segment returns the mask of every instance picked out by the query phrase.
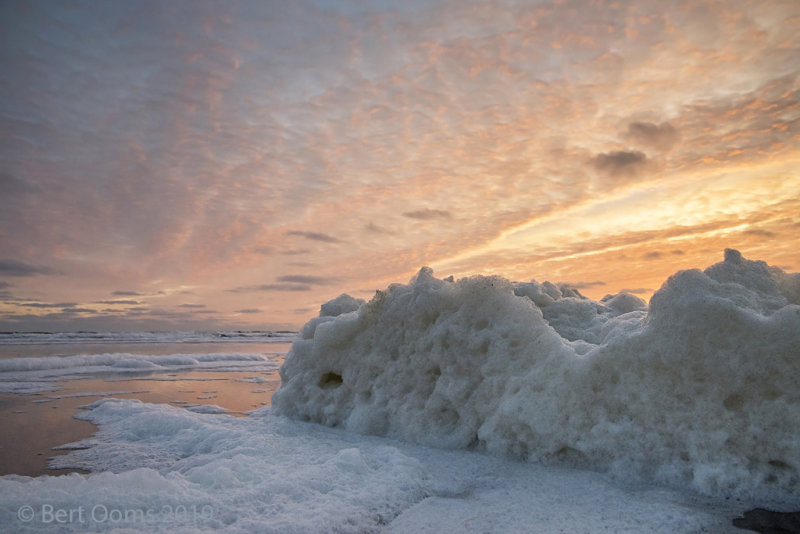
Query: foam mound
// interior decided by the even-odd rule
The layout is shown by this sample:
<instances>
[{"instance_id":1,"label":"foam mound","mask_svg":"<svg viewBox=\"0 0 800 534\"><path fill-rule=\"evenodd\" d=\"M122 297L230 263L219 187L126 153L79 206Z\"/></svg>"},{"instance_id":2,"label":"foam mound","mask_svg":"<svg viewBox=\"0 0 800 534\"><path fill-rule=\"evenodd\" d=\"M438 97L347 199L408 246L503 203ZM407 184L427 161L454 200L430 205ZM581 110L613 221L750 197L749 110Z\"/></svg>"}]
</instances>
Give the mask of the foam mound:
<instances>
[{"instance_id":1,"label":"foam mound","mask_svg":"<svg viewBox=\"0 0 800 534\"><path fill-rule=\"evenodd\" d=\"M515 284L496 276L439 280L425 267L406 285L394 284L365 304L342 296L304 327L281 368L282 387L272 398L274 410L291 418L438 447L483 451L493 454L603 471L622 478L644 479L716 495L796 501L800 494L800 275L744 259L738 251L728 249L724 261L705 270L683 270L669 277L648 305L633 295L621 294L595 302L570 289L545 282Z\"/></svg>"}]
</instances>

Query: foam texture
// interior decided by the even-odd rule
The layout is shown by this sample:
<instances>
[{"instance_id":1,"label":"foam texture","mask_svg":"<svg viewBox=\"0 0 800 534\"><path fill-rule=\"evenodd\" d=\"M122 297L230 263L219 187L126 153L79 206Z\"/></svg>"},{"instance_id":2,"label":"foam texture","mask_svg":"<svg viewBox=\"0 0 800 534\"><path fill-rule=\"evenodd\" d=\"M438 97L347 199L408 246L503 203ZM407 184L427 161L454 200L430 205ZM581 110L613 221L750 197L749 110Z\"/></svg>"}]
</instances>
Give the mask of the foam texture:
<instances>
[{"instance_id":1,"label":"foam texture","mask_svg":"<svg viewBox=\"0 0 800 534\"><path fill-rule=\"evenodd\" d=\"M497 276L441 280L425 267L406 285L394 284L357 308L352 299L341 297L325 312L304 327L281 368L282 387L271 399L277 413L355 432L390 437L436 447L485 451L491 454L602 471L622 479L646 480L691 489L710 495L795 501L800 497L800 275L787 273L728 249L724 261L705 270L682 270L669 278L647 305L632 294L620 294L595 302L570 289L545 282L514 284Z\"/></svg>"},{"instance_id":2,"label":"foam texture","mask_svg":"<svg viewBox=\"0 0 800 534\"><path fill-rule=\"evenodd\" d=\"M82 467L95 473L34 477L0 476L0 530L12 532L225 533L293 533L462 532L611 532L620 533L729 532L730 519L745 508L704 501L691 494L652 487L622 487L597 473L548 467L464 451L449 451L361 435L275 416L268 407L245 417L196 413L166 405L145 404L136 400L107 399L93 403L79 416L100 426L97 435L69 446L77 449L52 461L54 467Z\"/></svg>"}]
</instances>

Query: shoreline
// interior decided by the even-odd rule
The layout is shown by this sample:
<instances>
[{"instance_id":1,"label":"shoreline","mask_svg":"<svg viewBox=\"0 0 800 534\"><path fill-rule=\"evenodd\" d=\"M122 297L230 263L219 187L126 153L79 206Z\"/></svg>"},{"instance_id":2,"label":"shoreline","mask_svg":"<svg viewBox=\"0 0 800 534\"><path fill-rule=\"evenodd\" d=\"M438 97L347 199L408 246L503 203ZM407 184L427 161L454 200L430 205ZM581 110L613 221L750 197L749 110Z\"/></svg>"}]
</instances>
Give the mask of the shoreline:
<instances>
[{"instance_id":1,"label":"shoreline","mask_svg":"<svg viewBox=\"0 0 800 534\"><path fill-rule=\"evenodd\" d=\"M69 450L56 448L92 436L99 428L91 422L79 420L74 417L79 405L85 404L85 398L64 399L65 402L59 405L52 405L48 402L34 402L41 399L42 394L26 395L3 393L0 396L0 417L4 422L4 431L0 436L0 475L15 475L35 477L45 475L58 475L73 472L85 473L85 470L59 469L48 469L47 464L51 457L68 454Z\"/></svg>"},{"instance_id":2,"label":"shoreline","mask_svg":"<svg viewBox=\"0 0 800 534\"><path fill-rule=\"evenodd\" d=\"M190 371L165 375L133 376L121 374L55 382L56 390L37 393L0 393L0 419L5 422L5 430L0 436L0 475L15 475L35 477L46 475L56 476L73 472L87 474L83 469L53 469L48 467L50 458L68 454L72 449L65 446L91 437L97 430L97 425L74 417L81 411L81 407L103 398L137 399L145 403L164 404L191 409L203 406L218 406L210 409L236 417L246 416L246 412L268 405L274 392L281 383L276 371L256 372L239 371L233 372Z\"/></svg>"},{"instance_id":3,"label":"shoreline","mask_svg":"<svg viewBox=\"0 0 800 534\"><path fill-rule=\"evenodd\" d=\"M68 454L73 449L62 446L91 437L99 428L94 424L74 417L83 406L101 398L126 398L154 404L164 404L180 407L218 404L232 410L226 414L236 417L246 417L246 412L269 403L269 398L280 383L276 380L252 381L255 377L253 373L223 373L189 372L179 376L136 378L124 375L86 380L74 380L58 383L62 390L33 394L0 393L0 415L11 423L11 431L0 436L0 475L17 475L33 477L67 475L71 473L92 474L88 470L70 468L64 469L52 469L46 466L51 457ZM719 511L728 513L732 532L800 532L800 512L782 512L760 508L749 509L738 514L732 513L735 504L718 502ZM401 527L406 520L415 523L413 506L403 518L389 528ZM129 386L141 387L149 384L152 389L123 392ZM29 419L32 425L14 425L20 420L8 415ZM266 399L253 404L252 396ZM185 388L186 384L198 386L191 389ZM16 454L8 455L9 450L15 450ZM114 388L118 393L107 394ZM21 441L29 446L19 447ZM20 435L19 429L28 429ZM263 375L277 374L271 371Z\"/></svg>"}]
</instances>

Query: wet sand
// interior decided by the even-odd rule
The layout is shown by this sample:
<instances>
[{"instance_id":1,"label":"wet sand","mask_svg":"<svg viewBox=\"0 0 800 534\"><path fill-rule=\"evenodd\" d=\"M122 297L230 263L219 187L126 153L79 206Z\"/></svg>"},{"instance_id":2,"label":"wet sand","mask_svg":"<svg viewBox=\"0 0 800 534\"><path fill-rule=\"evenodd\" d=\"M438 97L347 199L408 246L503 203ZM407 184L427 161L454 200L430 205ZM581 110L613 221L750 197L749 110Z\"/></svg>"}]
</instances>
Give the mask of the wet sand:
<instances>
[{"instance_id":1,"label":"wet sand","mask_svg":"<svg viewBox=\"0 0 800 534\"><path fill-rule=\"evenodd\" d=\"M0 436L0 475L13 474L31 476L62 474L71 470L56 470L47 468L47 462L50 457L70 452L54 448L90 437L96 430L95 425L75 418L81 407L104 397L133 398L152 403L163 403L186 408L202 404L217 405L230 411L231 416L243 416L249 411L268 405L280 382L277 371L259 372L216 372L199 371L144 376L108 375L87 379L58 382L60 390L30 395L0 394L0 421L4 429Z\"/></svg>"}]
</instances>

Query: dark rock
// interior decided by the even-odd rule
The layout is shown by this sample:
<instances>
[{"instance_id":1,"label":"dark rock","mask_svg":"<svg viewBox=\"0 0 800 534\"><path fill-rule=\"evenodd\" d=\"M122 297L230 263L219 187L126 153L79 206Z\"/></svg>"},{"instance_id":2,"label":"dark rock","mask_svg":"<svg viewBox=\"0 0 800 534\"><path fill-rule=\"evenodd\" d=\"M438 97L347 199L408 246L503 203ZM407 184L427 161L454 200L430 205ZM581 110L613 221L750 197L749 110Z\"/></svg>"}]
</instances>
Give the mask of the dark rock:
<instances>
[{"instance_id":1,"label":"dark rock","mask_svg":"<svg viewBox=\"0 0 800 534\"><path fill-rule=\"evenodd\" d=\"M800 534L800 511L794 512L777 512L768 510L761 508L757 508L744 513L742 518L737 518L733 520L733 526L742 529L746 529L764 534Z\"/></svg>"}]
</instances>

